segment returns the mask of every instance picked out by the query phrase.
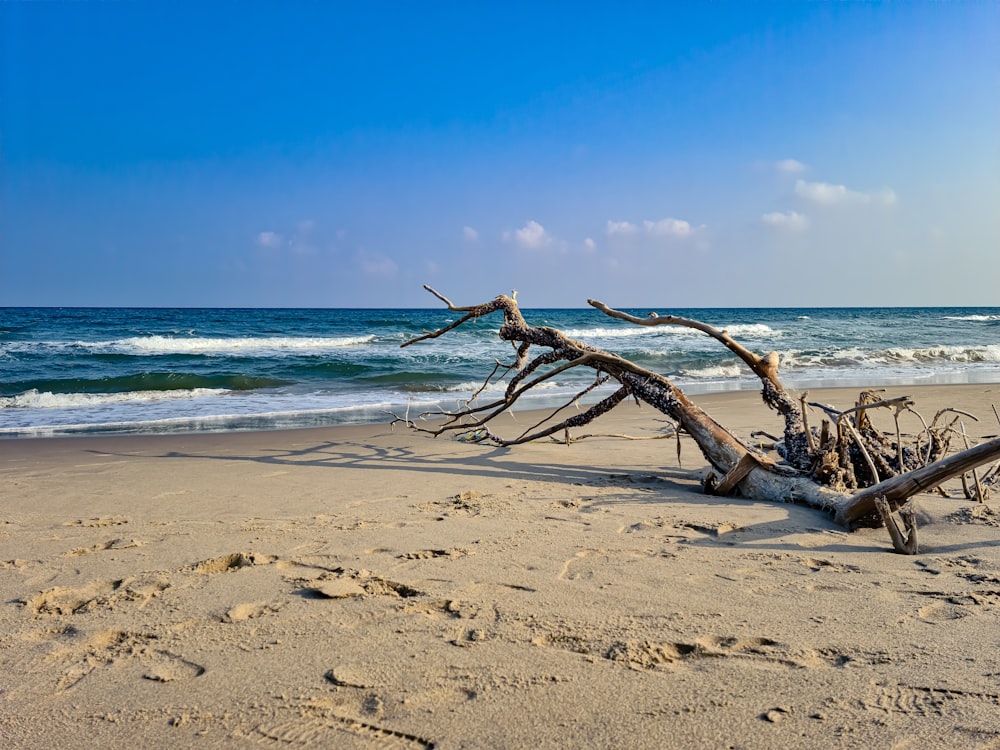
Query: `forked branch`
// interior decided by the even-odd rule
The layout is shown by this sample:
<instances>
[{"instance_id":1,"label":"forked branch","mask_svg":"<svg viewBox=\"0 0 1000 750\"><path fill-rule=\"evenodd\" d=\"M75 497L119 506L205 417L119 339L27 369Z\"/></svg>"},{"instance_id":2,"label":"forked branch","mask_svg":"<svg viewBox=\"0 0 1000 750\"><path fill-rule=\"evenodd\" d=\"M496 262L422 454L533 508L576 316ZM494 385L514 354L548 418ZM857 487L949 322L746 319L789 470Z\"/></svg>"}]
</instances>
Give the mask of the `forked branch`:
<instances>
[{"instance_id":1,"label":"forked branch","mask_svg":"<svg viewBox=\"0 0 1000 750\"><path fill-rule=\"evenodd\" d=\"M746 444L687 398L669 379L616 355L570 338L554 328L528 326L513 296L502 295L479 305L457 306L433 288L424 287L453 311L464 314L458 319L406 342L403 346L438 337L470 321L499 312L504 318L498 337L513 344L518 355L512 365L497 364L476 396L501 372L512 375L502 398L479 406L471 400L454 412L431 412L421 416L444 418L436 427L423 427L408 418L399 419L413 428L436 435L452 431L469 440L504 446L518 445L562 433L567 444L573 441L568 430L589 424L628 398L647 403L677 425L676 433L692 437L715 472L724 477L714 490L757 500L800 503L832 513L838 522L849 528L862 524L886 524L896 549L911 554L916 551L916 524L910 509L900 511L906 533L905 538L892 516L909 498L1000 457L1000 437L945 458L949 435L956 432L952 424L940 428L937 423L945 412L964 414L953 409L942 411L918 434L915 445L904 444L897 419L903 411L913 411L909 397L882 399L870 390L862 393L856 405L843 411L817 402L808 404L826 411L835 429L825 420L820 431L813 433L804 418L806 401L793 399L779 382L777 354L756 355L737 342L726 332L700 321L668 315L639 318L590 299L590 305L611 317L642 326L675 325L697 330L715 339L745 363L760 378L764 402L784 417L785 427L781 454L787 463L779 463L754 446ZM491 431L491 422L514 405L525 393L544 382L579 367L595 371L594 383L580 390L568 402L515 437L505 438ZM620 387L580 413L542 427L605 381L616 381ZM896 433L886 436L874 426L867 413L878 408L892 409ZM528 361L531 346L546 350Z\"/></svg>"}]
</instances>

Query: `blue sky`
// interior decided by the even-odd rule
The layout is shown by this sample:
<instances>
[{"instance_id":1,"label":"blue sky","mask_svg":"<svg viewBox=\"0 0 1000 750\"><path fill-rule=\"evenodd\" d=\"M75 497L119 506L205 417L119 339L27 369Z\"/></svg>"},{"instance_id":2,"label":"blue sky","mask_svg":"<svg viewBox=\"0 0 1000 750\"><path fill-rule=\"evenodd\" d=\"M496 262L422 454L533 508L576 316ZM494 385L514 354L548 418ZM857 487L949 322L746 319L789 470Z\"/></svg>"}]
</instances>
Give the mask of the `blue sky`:
<instances>
[{"instance_id":1,"label":"blue sky","mask_svg":"<svg viewBox=\"0 0 1000 750\"><path fill-rule=\"evenodd\" d=\"M0 2L0 305L436 307L421 285L427 282L461 304L479 302L516 287L525 307L582 306L590 296L617 306L659 307L918 305L1000 305L1000 3L723 2L633 3L235 3L219 2Z\"/></svg>"}]
</instances>

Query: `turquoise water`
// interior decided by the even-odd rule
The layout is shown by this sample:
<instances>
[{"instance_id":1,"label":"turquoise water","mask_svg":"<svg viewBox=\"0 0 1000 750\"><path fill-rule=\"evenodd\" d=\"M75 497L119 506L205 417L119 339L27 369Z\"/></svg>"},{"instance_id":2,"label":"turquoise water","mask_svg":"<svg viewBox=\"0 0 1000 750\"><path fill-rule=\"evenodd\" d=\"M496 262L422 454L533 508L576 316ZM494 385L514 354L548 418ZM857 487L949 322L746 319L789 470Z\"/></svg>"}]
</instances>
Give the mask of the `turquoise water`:
<instances>
[{"instance_id":1,"label":"turquoise water","mask_svg":"<svg viewBox=\"0 0 1000 750\"><path fill-rule=\"evenodd\" d=\"M472 322L438 339L401 349L403 341L452 321L456 315L444 309L394 310L356 309L246 309L0 308L0 436L10 437L109 432L160 432L259 429L383 421L409 410L410 415L436 406L453 407L476 389L490 372L494 359L511 360L511 347L497 338L500 316ZM1000 382L1000 308L768 308L760 309L662 309L655 312L696 318L724 329L753 351L779 351L783 381L794 388L896 384ZM723 347L700 333L673 327L646 328L629 325L588 309L523 311L530 324L553 326L576 338L630 359L670 377L689 393L758 388L757 381ZM566 374L523 402L522 408L560 403L590 376ZM642 317L651 310L629 310Z\"/></svg>"}]
</instances>

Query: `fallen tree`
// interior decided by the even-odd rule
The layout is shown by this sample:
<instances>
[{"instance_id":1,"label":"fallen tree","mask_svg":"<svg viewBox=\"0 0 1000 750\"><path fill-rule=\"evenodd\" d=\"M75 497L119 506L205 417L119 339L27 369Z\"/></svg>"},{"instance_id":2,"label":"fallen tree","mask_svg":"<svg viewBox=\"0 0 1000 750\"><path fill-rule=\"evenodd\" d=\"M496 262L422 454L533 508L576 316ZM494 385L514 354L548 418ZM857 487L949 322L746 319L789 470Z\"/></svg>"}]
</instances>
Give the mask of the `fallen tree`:
<instances>
[{"instance_id":1,"label":"fallen tree","mask_svg":"<svg viewBox=\"0 0 1000 750\"><path fill-rule=\"evenodd\" d=\"M498 360L480 390L458 410L424 414L444 419L434 427L426 427L408 418L396 418L419 430L436 435L453 432L473 441L509 446L558 435L570 443L570 430L586 425L629 398L656 408L695 441L713 470L705 480L705 491L717 494L737 494L748 499L802 504L831 513L836 521L847 528L887 525L896 551L913 554L917 548L914 514L904 505L914 495L937 487L1000 458L1000 437L967 449L948 456L951 440L965 433L954 426L964 413L949 408L936 415L913 440L904 440L899 428L899 414L914 410L908 397L881 400L874 391L863 391L855 407L839 411L830 406L793 398L779 381L777 352L762 357L744 348L726 332L696 320L652 313L643 319L614 309L596 300L587 300L592 307L613 318L644 326L674 325L698 330L718 341L748 366L761 382L763 402L784 419L783 435L772 444L779 458L744 442L702 410L665 377L618 356L573 339L554 328L528 325L513 296L502 295L479 305L457 306L432 288L424 286L452 311L464 314L446 326L404 342L403 347L443 335L469 321L500 312L504 318L498 336L514 346L514 361L505 364ZM547 380L576 367L592 369L595 379L564 405L518 436L507 439L493 432L491 421L515 405L522 395ZM618 388L581 412L552 423L564 409L598 387L617 382ZM896 427L894 435L878 430L868 414L875 409L892 409ZM502 397L480 404L479 397L489 384L509 377ZM999 480L1000 466L983 480L975 473L976 499L984 501L988 485ZM807 405L821 410L826 416L819 428L809 426ZM900 510L906 538L891 515Z\"/></svg>"}]
</instances>

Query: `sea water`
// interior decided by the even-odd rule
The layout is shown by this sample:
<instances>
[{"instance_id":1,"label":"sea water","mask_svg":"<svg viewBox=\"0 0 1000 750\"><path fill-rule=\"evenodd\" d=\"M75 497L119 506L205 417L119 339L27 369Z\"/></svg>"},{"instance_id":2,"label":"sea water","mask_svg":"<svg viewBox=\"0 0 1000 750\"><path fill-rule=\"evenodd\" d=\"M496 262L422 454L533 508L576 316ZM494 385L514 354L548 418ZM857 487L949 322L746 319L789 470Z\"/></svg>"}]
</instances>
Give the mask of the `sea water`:
<instances>
[{"instance_id":1,"label":"sea water","mask_svg":"<svg viewBox=\"0 0 1000 750\"><path fill-rule=\"evenodd\" d=\"M152 433L283 428L383 421L461 405L481 386L497 361L513 361L513 347L496 336L502 320L498 314L472 321L440 337L401 348L405 341L453 322L458 314L443 309L244 309L0 308L0 438L90 433ZM782 381L790 388L1000 382L1000 308L765 308L757 309L629 309L641 318L652 312L695 318L724 330L753 352L778 351ZM642 327L615 320L592 308L523 310L529 324L556 327L571 337L619 355L666 376L690 394L760 387L748 369L718 342L697 331L672 326ZM573 371L555 377L519 401L520 408L560 405L593 380L593 372ZM504 381L479 394L480 403L501 394ZM596 390L588 398L595 401L604 391Z\"/></svg>"}]
</instances>

